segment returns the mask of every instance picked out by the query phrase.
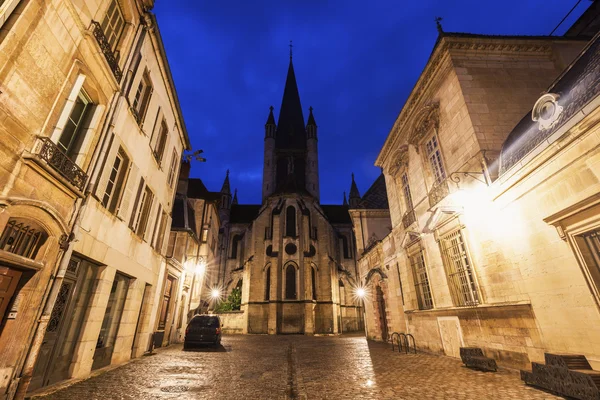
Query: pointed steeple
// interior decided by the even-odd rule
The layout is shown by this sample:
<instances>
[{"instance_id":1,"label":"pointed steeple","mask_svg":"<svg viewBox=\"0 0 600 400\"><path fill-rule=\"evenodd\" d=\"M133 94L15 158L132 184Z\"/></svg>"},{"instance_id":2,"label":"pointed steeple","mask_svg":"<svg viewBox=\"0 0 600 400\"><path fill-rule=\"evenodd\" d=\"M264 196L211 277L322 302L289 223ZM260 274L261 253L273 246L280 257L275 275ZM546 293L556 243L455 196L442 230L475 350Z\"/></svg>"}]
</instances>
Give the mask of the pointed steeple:
<instances>
[{"instance_id":1,"label":"pointed steeple","mask_svg":"<svg viewBox=\"0 0 600 400\"><path fill-rule=\"evenodd\" d=\"M234 205L238 204L237 191L237 187L234 191L234 197L233 195L232 205Z\"/></svg>"},{"instance_id":2,"label":"pointed steeple","mask_svg":"<svg viewBox=\"0 0 600 400\"><path fill-rule=\"evenodd\" d=\"M307 126L317 126L313 115L313 108L311 105L309 108L309 117L308 119Z\"/></svg>"},{"instance_id":3,"label":"pointed steeple","mask_svg":"<svg viewBox=\"0 0 600 400\"><path fill-rule=\"evenodd\" d=\"M269 109L270 110L268 118L265 125L265 139L270 138L274 139L275 138L276 130L275 119L273 113L274 106L270 106Z\"/></svg>"},{"instance_id":4,"label":"pointed steeple","mask_svg":"<svg viewBox=\"0 0 600 400\"><path fill-rule=\"evenodd\" d=\"M360 194L355 181L354 174L353 172L352 175L352 180L351 187L349 195L349 204L351 208L356 208L358 205L360 201Z\"/></svg>"},{"instance_id":5,"label":"pointed steeple","mask_svg":"<svg viewBox=\"0 0 600 400\"><path fill-rule=\"evenodd\" d=\"M310 113L309 115L306 129L307 135L307 139L316 139L317 137L317 127L313 114L313 110L312 106L308 108Z\"/></svg>"},{"instance_id":6,"label":"pointed steeple","mask_svg":"<svg viewBox=\"0 0 600 400\"><path fill-rule=\"evenodd\" d=\"M301 104L294 70L292 60L290 60L279 116L276 133L276 149L306 149L306 140L305 127Z\"/></svg>"},{"instance_id":7,"label":"pointed steeple","mask_svg":"<svg viewBox=\"0 0 600 400\"><path fill-rule=\"evenodd\" d=\"M226 172L226 176L220 192L222 193L220 194L226 194L230 195L231 193L230 189L229 172L229 168Z\"/></svg>"},{"instance_id":8,"label":"pointed steeple","mask_svg":"<svg viewBox=\"0 0 600 400\"><path fill-rule=\"evenodd\" d=\"M343 195L343 204L344 206L348 206L348 204L346 196L346 192L344 190Z\"/></svg>"}]
</instances>

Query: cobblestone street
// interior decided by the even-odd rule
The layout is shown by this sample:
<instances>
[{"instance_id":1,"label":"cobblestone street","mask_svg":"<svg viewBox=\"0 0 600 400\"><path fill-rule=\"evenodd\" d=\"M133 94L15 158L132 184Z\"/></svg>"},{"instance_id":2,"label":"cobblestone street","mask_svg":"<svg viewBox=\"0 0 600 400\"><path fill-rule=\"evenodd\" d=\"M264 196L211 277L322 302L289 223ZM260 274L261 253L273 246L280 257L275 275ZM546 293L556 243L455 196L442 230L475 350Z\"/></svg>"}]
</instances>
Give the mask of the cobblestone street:
<instances>
[{"instance_id":1,"label":"cobblestone street","mask_svg":"<svg viewBox=\"0 0 600 400\"><path fill-rule=\"evenodd\" d=\"M158 350L156 355L147 356L37 399L45 400L142 399L408 399L558 399L550 394L525 386L516 372L502 369L496 373L485 373L463 368L460 360L423 354L415 355L403 355L392 353L389 346L381 343L367 343L363 337L247 336L228 336L223 338L223 345L220 349L204 348L197 351L183 352L180 344Z\"/></svg>"}]
</instances>

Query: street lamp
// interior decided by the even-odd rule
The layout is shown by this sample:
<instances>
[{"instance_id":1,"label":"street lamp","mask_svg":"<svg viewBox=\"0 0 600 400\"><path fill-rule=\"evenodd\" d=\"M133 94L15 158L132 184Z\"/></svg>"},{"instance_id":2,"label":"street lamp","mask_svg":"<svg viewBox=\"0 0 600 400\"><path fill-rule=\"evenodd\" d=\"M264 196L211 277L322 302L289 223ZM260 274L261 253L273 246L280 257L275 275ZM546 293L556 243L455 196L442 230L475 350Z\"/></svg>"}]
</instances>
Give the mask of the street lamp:
<instances>
[{"instance_id":1,"label":"street lamp","mask_svg":"<svg viewBox=\"0 0 600 400\"><path fill-rule=\"evenodd\" d=\"M363 320L365 333L365 337L368 339L367 321L366 318L366 306L365 299L368 295L367 290L365 287L361 286L357 286L354 290L354 296L361 301L363 310Z\"/></svg>"},{"instance_id":2,"label":"street lamp","mask_svg":"<svg viewBox=\"0 0 600 400\"><path fill-rule=\"evenodd\" d=\"M211 296L213 300L219 299L221 296L221 291L217 288L213 288L211 292Z\"/></svg>"}]
</instances>

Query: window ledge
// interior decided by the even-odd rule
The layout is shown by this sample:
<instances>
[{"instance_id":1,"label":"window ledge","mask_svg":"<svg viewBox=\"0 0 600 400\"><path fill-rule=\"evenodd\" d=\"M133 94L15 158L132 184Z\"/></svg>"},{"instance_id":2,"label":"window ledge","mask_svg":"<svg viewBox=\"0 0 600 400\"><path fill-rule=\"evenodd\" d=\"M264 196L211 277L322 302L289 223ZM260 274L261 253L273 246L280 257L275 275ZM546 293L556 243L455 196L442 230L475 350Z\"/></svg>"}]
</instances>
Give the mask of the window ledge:
<instances>
[{"instance_id":1,"label":"window ledge","mask_svg":"<svg viewBox=\"0 0 600 400\"><path fill-rule=\"evenodd\" d=\"M44 266L44 263L33 260L13 253L8 252L4 250L0 250L0 262L9 266L15 266L37 271L42 270Z\"/></svg>"},{"instance_id":2,"label":"window ledge","mask_svg":"<svg viewBox=\"0 0 600 400\"><path fill-rule=\"evenodd\" d=\"M51 182L55 183L56 188L57 187L70 196L76 195L75 197L84 198L84 193L58 172L38 155L27 152L23 154L23 159L25 160L25 164L29 166L42 175Z\"/></svg>"},{"instance_id":3,"label":"window ledge","mask_svg":"<svg viewBox=\"0 0 600 400\"><path fill-rule=\"evenodd\" d=\"M474 305L476 306L460 306L444 307L440 307L424 310L417 309L404 311L405 314L413 314L430 313L452 311L456 311L472 309L491 308L505 307L526 306L531 306L531 302L528 300L524 300L522 301L513 301L493 303Z\"/></svg>"}]
</instances>

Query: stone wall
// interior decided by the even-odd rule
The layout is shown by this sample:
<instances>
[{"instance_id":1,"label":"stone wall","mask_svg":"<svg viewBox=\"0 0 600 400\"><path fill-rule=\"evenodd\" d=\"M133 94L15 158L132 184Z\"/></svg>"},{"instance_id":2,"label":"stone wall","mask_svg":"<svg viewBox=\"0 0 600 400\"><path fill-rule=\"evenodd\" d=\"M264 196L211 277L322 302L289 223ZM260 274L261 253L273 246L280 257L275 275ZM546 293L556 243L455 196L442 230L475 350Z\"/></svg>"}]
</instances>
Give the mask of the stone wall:
<instances>
[{"instance_id":1,"label":"stone wall","mask_svg":"<svg viewBox=\"0 0 600 400\"><path fill-rule=\"evenodd\" d=\"M242 334L245 328L244 324L245 322L244 311L239 311L222 312L214 314L219 317L221 321L222 331L225 334Z\"/></svg>"}]
</instances>

